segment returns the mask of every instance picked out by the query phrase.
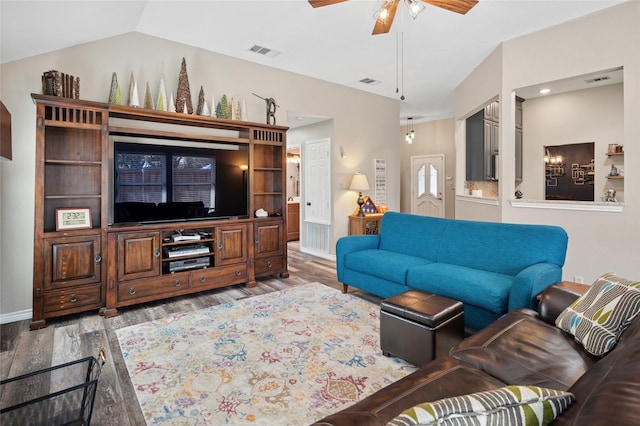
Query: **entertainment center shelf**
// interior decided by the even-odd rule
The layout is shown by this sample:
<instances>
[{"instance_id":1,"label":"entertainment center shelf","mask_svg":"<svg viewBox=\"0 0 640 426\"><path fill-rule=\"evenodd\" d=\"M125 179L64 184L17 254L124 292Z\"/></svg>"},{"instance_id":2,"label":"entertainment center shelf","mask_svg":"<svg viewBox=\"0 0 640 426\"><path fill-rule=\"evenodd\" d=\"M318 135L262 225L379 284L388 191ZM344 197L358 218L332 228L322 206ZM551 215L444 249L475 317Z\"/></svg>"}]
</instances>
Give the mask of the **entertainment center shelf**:
<instances>
[{"instance_id":1,"label":"entertainment center shelf","mask_svg":"<svg viewBox=\"0 0 640 426\"><path fill-rule=\"evenodd\" d=\"M286 157L286 127L137 108L35 94L31 94L37 108L33 310L32 329L45 328L47 319L96 309L106 317L117 315L117 308L236 284L255 285L257 278L273 275L287 277L285 175L283 167ZM196 143L200 152L210 152L221 175L219 185L213 187L217 198L226 197L222 205L235 203L243 206L245 214L210 217L204 214L196 219L140 222L115 222L114 141L130 139L156 140L160 144L179 148L185 143ZM61 221L59 213L66 209L88 213L83 223ZM244 189L230 189L223 178L235 172ZM227 158L246 159L232 167L226 165ZM255 217L255 211L265 210L268 217ZM236 158L222 152L246 152Z\"/></svg>"}]
</instances>

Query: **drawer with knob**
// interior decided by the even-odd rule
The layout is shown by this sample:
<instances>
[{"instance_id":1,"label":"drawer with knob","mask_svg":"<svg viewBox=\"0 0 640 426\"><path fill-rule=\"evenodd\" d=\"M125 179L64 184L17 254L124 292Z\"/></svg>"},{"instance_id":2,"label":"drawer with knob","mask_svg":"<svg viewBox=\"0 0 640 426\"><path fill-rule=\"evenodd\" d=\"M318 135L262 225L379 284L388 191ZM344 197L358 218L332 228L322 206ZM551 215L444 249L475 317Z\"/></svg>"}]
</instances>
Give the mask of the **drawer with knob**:
<instances>
[{"instance_id":1,"label":"drawer with knob","mask_svg":"<svg viewBox=\"0 0 640 426\"><path fill-rule=\"evenodd\" d=\"M155 300L159 294L163 294L167 297L171 297L171 293L182 293L190 288L189 279L189 275L184 273L166 276L161 278L144 280L137 280L129 282L123 282L118 285L118 301L127 304L132 301L141 302L148 300Z\"/></svg>"},{"instance_id":2,"label":"drawer with knob","mask_svg":"<svg viewBox=\"0 0 640 426\"><path fill-rule=\"evenodd\" d=\"M221 287L234 284L243 283L248 280L247 269L246 264L236 264L238 265L233 265L195 270L190 273L190 283L193 288L207 289Z\"/></svg>"},{"instance_id":3,"label":"drawer with knob","mask_svg":"<svg viewBox=\"0 0 640 426\"><path fill-rule=\"evenodd\" d=\"M91 308L91 305L98 306L101 304L101 288L100 284L96 284L81 287L67 288L63 290L47 292L44 295L44 313L63 312L79 312Z\"/></svg>"},{"instance_id":4,"label":"drawer with knob","mask_svg":"<svg viewBox=\"0 0 640 426\"><path fill-rule=\"evenodd\" d=\"M282 272L284 264L284 260L282 256L274 257L259 259L255 259L255 276L264 276L276 274Z\"/></svg>"}]
</instances>

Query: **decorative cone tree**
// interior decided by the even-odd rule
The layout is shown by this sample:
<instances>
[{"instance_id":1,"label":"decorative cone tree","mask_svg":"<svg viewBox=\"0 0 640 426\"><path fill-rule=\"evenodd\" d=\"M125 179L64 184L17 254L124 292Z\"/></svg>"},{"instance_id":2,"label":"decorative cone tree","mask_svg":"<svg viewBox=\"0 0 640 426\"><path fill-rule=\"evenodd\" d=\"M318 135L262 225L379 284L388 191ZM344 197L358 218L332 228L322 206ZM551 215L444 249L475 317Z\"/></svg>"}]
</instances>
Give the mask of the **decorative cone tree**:
<instances>
[{"instance_id":1,"label":"decorative cone tree","mask_svg":"<svg viewBox=\"0 0 640 426\"><path fill-rule=\"evenodd\" d=\"M176 112L185 112L189 114L193 114L193 108L186 66L186 61L184 57L182 58L181 69L179 75L177 92L176 99Z\"/></svg>"}]
</instances>

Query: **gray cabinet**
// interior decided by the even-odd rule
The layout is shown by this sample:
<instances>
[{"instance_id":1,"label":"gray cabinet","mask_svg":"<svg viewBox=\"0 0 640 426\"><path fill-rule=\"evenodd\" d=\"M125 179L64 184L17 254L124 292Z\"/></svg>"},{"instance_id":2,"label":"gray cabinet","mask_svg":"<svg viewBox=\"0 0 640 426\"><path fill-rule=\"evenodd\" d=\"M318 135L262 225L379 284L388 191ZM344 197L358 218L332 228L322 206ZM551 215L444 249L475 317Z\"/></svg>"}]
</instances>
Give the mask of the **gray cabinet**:
<instances>
[{"instance_id":1,"label":"gray cabinet","mask_svg":"<svg viewBox=\"0 0 640 426\"><path fill-rule=\"evenodd\" d=\"M491 181L498 180L499 129L499 103L496 101L487 105L484 109L473 115L466 120L466 181Z\"/></svg>"},{"instance_id":2,"label":"gray cabinet","mask_svg":"<svg viewBox=\"0 0 640 426\"><path fill-rule=\"evenodd\" d=\"M522 182L523 178L523 105L524 99L516 97L515 125L515 181L518 183Z\"/></svg>"}]
</instances>

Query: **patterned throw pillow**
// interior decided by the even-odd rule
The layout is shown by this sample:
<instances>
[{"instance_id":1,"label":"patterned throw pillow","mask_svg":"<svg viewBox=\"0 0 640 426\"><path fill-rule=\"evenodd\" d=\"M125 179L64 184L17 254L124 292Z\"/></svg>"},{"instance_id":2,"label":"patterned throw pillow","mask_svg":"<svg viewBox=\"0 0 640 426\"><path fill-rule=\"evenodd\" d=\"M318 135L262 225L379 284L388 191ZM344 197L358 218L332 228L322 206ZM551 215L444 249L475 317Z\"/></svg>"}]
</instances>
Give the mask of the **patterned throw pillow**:
<instances>
[{"instance_id":1,"label":"patterned throw pillow","mask_svg":"<svg viewBox=\"0 0 640 426\"><path fill-rule=\"evenodd\" d=\"M605 355L615 346L623 332L640 312L640 281L633 282L610 273L599 277L588 291L562 312L555 321L556 326L574 336L589 353L598 356Z\"/></svg>"},{"instance_id":2,"label":"patterned throw pillow","mask_svg":"<svg viewBox=\"0 0 640 426\"><path fill-rule=\"evenodd\" d=\"M390 422L386 426L435 425L443 426L450 425L475 425L479 424L500 426L509 425L521 425L525 426L542 425L547 425L563 412L575 399L572 393L533 386L507 386L499 389L475 393L463 396L448 398L434 402L420 404L405 411Z\"/></svg>"}]
</instances>

